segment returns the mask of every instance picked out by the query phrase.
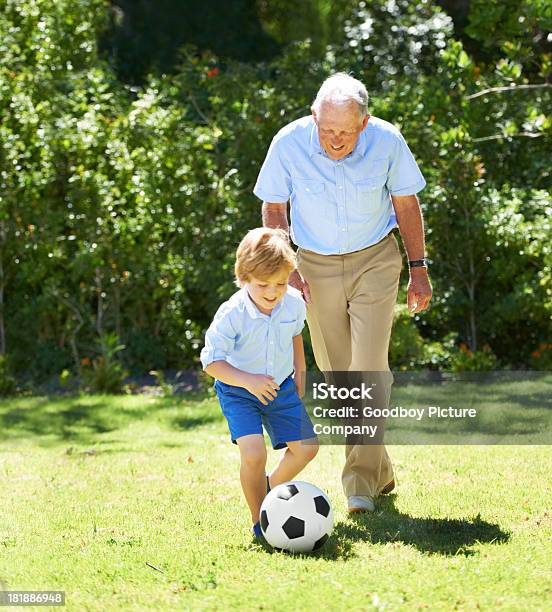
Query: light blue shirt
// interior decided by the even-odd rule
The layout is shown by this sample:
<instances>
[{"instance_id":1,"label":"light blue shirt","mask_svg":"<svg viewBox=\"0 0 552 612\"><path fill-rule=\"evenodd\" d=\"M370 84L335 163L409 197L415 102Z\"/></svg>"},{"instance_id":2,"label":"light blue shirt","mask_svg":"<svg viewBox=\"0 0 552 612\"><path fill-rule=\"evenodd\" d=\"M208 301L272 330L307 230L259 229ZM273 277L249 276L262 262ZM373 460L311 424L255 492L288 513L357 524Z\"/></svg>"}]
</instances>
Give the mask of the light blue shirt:
<instances>
[{"instance_id":1,"label":"light blue shirt","mask_svg":"<svg viewBox=\"0 0 552 612\"><path fill-rule=\"evenodd\" d=\"M293 371L293 337L302 333L306 315L306 307L300 293L293 288L288 286L287 292L282 300L268 316L260 312L244 288L235 293L231 298L220 306L206 334L204 347L200 356L203 368L214 361L223 360L240 370L255 374L271 375L279 386Z\"/></svg>"},{"instance_id":2,"label":"light blue shirt","mask_svg":"<svg viewBox=\"0 0 552 612\"><path fill-rule=\"evenodd\" d=\"M345 254L363 249L382 240L397 224L390 195L413 195L422 190L426 183L407 144L397 128L385 121L371 116L366 127L361 133L353 151L343 159L335 161L329 158L321 147L316 126L311 115L292 122L279 131L272 141L254 189L255 195L265 202L284 203L290 200L291 238L297 246L324 255Z\"/></svg>"}]
</instances>

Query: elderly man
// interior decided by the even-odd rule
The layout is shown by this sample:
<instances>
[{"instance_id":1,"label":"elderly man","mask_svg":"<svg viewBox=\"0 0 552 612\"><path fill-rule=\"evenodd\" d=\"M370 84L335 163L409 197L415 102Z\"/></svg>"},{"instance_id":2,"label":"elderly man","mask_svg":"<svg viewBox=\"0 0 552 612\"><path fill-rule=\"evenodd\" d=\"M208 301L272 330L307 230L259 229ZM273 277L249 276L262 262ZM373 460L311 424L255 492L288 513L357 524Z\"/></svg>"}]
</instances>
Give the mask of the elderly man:
<instances>
[{"instance_id":1,"label":"elderly man","mask_svg":"<svg viewBox=\"0 0 552 612\"><path fill-rule=\"evenodd\" d=\"M287 205L290 201L291 237L298 248L298 268L289 283L301 291L307 304L307 318L317 367L324 372L348 371L389 373L388 348L403 258L392 230L398 225L409 262L408 305L411 314L427 309L432 293L426 265L422 214L416 194L425 186L425 181L403 137L393 125L368 114L368 94L363 83L346 74L338 73L328 78L322 85L311 108L311 114L287 125L274 136L253 192L263 201L263 224L268 227L288 229ZM347 444L342 481L350 512L374 511L374 497L390 492L395 486L392 464L383 445Z\"/></svg>"}]
</instances>

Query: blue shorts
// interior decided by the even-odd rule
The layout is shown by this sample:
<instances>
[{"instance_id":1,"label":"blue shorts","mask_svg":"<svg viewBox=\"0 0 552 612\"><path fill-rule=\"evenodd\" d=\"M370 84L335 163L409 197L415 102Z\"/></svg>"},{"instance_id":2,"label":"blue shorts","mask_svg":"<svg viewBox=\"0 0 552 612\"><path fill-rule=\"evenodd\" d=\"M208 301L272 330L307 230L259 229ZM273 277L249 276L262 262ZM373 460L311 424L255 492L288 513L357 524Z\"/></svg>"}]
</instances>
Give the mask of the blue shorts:
<instances>
[{"instance_id":1,"label":"blue shorts","mask_svg":"<svg viewBox=\"0 0 552 612\"><path fill-rule=\"evenodd\" d=\"M296 385L291 375L281 383L275 399L264 405L252 394L244 388L223 383L217 380L214 386L224 415L227 420L233 444L242 436L263 433L263 424L269 436L274 449L286 448L287 442L316 438L311 421L297 392Z\"/></svg>"}]
</instances>

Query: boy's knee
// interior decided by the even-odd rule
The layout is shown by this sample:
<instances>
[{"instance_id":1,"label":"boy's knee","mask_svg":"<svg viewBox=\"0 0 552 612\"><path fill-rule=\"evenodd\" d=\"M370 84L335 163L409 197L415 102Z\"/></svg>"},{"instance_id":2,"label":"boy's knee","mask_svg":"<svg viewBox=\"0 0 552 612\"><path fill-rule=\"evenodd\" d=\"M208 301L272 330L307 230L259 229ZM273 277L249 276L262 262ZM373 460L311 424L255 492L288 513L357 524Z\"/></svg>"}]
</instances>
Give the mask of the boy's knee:
<instances>
[{"instance_id":1,"label":"boy's knee","mask_svg":"<svg viewBox=\"0 0 552 612\"><path fill-rule=\"evenodd\" d=\"M316 443L300 444L296 451L296 452L304 463L308 463L315 458L319 450L319 446L318 442L314 442Z\"/></svg>"},{"instance_id":2,"label":"boy's knee","mask_svg":"<svg viewBox=\"0 0 552 612\"><path fill-rule=\"evenodd\" d=\"M319 446L318 442L314 443L305 445L306 454L306 458L308 462L309 462L315 458L319 450Z\"/></svg>"},{"instance_id":3,"label":"boy's knee","mask_svg":"<svg viewBox=\"0 0 552 612\"><path fill-rule=\"evenodd\" d=\"M267 457L265 448L257 448L253 447L243 451L241 457L242 464L251 469L261 469L266 465L266 461Z\"/></svg>"}]
</instances>

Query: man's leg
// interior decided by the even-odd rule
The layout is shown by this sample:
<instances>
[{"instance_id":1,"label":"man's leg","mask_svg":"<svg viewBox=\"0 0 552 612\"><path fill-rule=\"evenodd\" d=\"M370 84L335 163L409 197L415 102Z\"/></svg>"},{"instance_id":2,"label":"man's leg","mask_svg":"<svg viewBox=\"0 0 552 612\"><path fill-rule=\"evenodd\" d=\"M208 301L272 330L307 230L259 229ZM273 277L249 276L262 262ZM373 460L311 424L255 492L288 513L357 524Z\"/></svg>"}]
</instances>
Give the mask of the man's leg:
<instances>
[{"instance_id":1,"label":"man's leg","mask_svg":"<svg viewBox=\"0 0 552 612\"><path fill-rule=\"evenodd\" d=\"M346 257L345 270L346 285L349 299L349 311L351 331L352 355L350 370L354 372L365 372L368 380L376 383L372 395L375 401L368 403L373 407L388 408L392 379L388 364L388 350L402 260L395 237L391 235L372 247ZM342 476L342 483L346 496L367 496L374 499L393 479L393 468L385 447L381 444L371 445L346 445L346 461Z\"/></svg>"},{"instance_id":2,"label":"man's leg","mask_svg":"<svg viewBox=\"0 0 552 612\"><path fill-rule=\"evenodd\" d=\"M312 343L313 351L317 366L322 372L341 371L348 371L351 360L351 333L349 317L347 310L348 306L343 279L343 258L339 256L325 256L300 249L298 253L298 268L302 276L308 282L311 294L312 302L307 309L307 320Z\"/></svg>"},{"instance_id":3,"label":"man's leg","mask_svg":"<svg viewBox=\"0 0 552 612\"><path fill-rule=\"evenodd\" d=\"M359 253L346 256L321 256L301 249L298 255L300 272L311 288L312 304L308 307L307 316L314 354L318 368L323 371L388 371L387 352L402 260L395 238L390 236L381 243ZM342 481L346 497L358 495L376 496L393 478L392 466L384 446L347 445L346 450L346 462L343 472ZM378 347L371 350L375 342Z\"/></svg>"}]
</instances>

